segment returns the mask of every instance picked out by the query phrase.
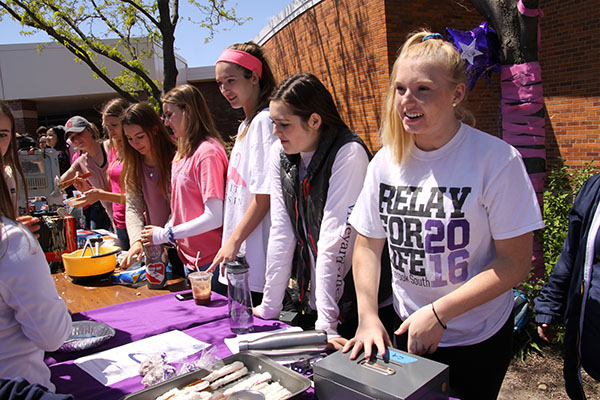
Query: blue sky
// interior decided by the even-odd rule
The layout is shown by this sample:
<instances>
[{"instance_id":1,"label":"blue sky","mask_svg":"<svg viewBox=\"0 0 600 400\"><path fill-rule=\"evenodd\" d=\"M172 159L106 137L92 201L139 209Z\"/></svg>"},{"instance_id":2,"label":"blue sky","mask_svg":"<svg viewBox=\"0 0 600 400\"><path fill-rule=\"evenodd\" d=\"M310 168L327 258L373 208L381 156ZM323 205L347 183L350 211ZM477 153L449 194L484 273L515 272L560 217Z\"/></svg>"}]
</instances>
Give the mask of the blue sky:
<instances>
[{"instance_id":1,"label":"blue sky","mask_svg":"<svg viewBox=\"0 0 600 400\"><path fill-rule=\"evenodd\" d=\"M224 48L233 43L252 40L269 21L286 7L293 0L244 0L234 1L230 0L226 3L231 7L235 7L238 17L252 17L252 19L241 26L226 24L220 26L220 31L216 33L214 39L208 43L203 42L208 33L185 19L188 15L193 18L194 12L187 0L180 1L181 7L180 14L183 18L178 25L176 32L176 42L177 52L187 60L190 67L213 65ZM40 33L30 36L24 36L19 34L22 28L18 23L14 22L8 17L4 17L0 25L0 44L32 43L49 41L51 39L44 33ZM222 28L231 28L226 31Z\"/></svg>"}]
</instances>

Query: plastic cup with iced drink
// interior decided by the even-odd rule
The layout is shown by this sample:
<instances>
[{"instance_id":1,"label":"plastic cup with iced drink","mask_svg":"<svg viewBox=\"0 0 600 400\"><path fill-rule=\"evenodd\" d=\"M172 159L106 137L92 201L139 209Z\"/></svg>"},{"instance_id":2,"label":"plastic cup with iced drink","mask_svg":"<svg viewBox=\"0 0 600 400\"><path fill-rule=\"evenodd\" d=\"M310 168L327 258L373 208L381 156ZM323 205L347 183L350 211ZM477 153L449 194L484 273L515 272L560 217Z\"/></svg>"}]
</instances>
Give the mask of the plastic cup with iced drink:
<instances>
[{"instance_id":1,"label":"plastic cup with iced drink","mask_svg":"<svg viewBox=\"0 0 600 400\"><path fill-rule=\"evenodd\" d=\"M189 274L188 277L192 290L193 297L196 305L205 305L210 303L211 297L211 285L212 273L210 272L198 271Z\"/></svg>"}]
</instances>

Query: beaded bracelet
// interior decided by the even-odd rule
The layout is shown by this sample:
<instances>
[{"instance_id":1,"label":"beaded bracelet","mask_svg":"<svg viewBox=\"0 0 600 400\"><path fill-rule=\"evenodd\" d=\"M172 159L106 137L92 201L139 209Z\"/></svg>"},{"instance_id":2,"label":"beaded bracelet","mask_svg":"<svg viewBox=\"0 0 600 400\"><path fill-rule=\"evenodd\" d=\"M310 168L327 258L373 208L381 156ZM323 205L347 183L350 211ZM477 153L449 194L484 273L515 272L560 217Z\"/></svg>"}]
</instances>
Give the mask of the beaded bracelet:
<instances>
[{"instance_id":1,"label":"beaded bracelet","mask_svg":"<svg viewBox=\"0 0 600 400\"><path fill-rule=\"evenodd\" d=\"M439 323L443 328L443 329L447 329L447 325L444 324L439 317L436 312L432 301L431 305L433 313Z\"/></svg>"}]
</instances>

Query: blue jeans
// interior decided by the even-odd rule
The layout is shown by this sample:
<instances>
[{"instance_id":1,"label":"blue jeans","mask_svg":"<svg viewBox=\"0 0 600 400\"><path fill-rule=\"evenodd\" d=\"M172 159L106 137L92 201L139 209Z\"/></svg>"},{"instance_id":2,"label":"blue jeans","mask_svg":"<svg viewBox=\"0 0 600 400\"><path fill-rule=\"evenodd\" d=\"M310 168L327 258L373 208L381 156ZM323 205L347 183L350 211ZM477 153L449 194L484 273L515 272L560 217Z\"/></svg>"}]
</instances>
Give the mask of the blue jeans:
<instances>
[{"instance_id":1,"label":"blue jeans","mask_svg":"<svg viewBox=\"0 0 600 400\"><path fill-rule=\"evenodd\" d=\"M128 251L130 247L129 236L128 238L127 230L123 228L118 228L117 226L116 230L116 234L121 246L122 251Z\"/></svg>"}]
</instances>

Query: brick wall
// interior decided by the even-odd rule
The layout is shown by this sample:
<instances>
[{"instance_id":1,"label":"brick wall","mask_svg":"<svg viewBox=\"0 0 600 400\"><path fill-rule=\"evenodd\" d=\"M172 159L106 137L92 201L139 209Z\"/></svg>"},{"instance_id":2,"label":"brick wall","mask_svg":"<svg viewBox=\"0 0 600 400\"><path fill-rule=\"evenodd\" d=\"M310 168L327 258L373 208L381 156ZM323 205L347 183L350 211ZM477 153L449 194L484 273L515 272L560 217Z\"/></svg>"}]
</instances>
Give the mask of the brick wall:
<instances>
[{"instance_id":1,"label":"brick wall","mask_svg":"<svg viewBox=\"0 0 600 400\"><path fill-rule=\"evenodd\" d=\"M36 130L38 127L38 117L37 108L35 102L26 100L11 100L6 102L11 109L15 122L15 128L17 133L24 134L36 139Z\"/></svg>"},{"instance_id":2,"label":"brick wall","mask_svg":"<svg viewBox=\"0 0 600 400\"><path fill-rule=\"evenodd\" d=\"M297 18L280 31L264 45L277 81L298 72L311 72L322 81L332 94L344 121L373 148L378 148L378 129L380 117L380 109L387 85L389 73L385 20L385 0L370 0L367 8L363 0L326 0L316 5Z\"/></svg>"},{"instance_id":3,"label":"brick wall","mask_svg":"<svg viewBox=\"0 0 600 400\"><path fill-rule=\"evenodd\" d=\"M473 29L484 20L467 0L424 0L413 2L390 0L325 0L295 19L264 44L271 59L275 73L279 80L296 72L312 72L323 80L334 96L344 120L374 149L378 148L378 129L380 121L380 112L392 64L399 48L409 33L421 27L444 33L447 26L463 30ZM568 166L579 166L598 157L600 141L600 10L597 0L548 0L541 3L546 17L541 19L542 37L540 57L547 113L547 154L549 167L556 165L558 157L562 157ZM482 78L468 96L468 103L476 118L476 128L498 136L498 101L500 96L499 75L494 73L490 83Z\"/></svg>"},{"instance_id":4,"label":"brick wall","mask_svg":"<svg viewBox=\"0 0 600 400\"><path fill-rule=\"evenodd\" d=\"M547 157L549 168L557 164L560 156L568 167L577 167L594 160L596 167L600 166L598 159L600 147L600 5L597 0L550 0L542 3L545 16L541 21L542 39L540 59L547 115L546 123L547 145Z\"/></svg>"},{"instance_id":5,"label":"brick wall","mask_svg":"<svg viewBox=\"0 0 600 400\"><path fill-rule=\"evenodd\" d=\"M281 60L281 62L271 62L278 80L297 72L311 72L320 78L333 94L342 116L352 129L360 135L374 151L380 147L378 135L381 110L384 101L392 65L398 50L410 32L421 27L428 27L438 32L445 32L445 26L451 26L457 29L472 29L482 21L482 17L473 9L466 9L453 0L424 0L413 2L407 8L407 3L394 0L371 0L367 2L358 0L327 0L318 4L287 25L264 45L271 60ZM486 81L479 82L471 94L469 104L477 119L477 127L491 133L497 134L499 88L497 75L490 84Z\"/></svg>"},{"instance_id":6,"label":"brick wall","mask_svg":"<svg viewBox=\"0 0 600 400\"><path fill-rule=\"evenodd\" d=\"M237 129L240 123L244 118L244 114L242 109L236 110L232 109L228 101L223 97L214 81L207 81L203 82L192 82L191 84L195 86L201 91L207 102L210 111L215 121L218 130L226 142L232 142L237 132Z\"/></svg>"}]
</instances>

